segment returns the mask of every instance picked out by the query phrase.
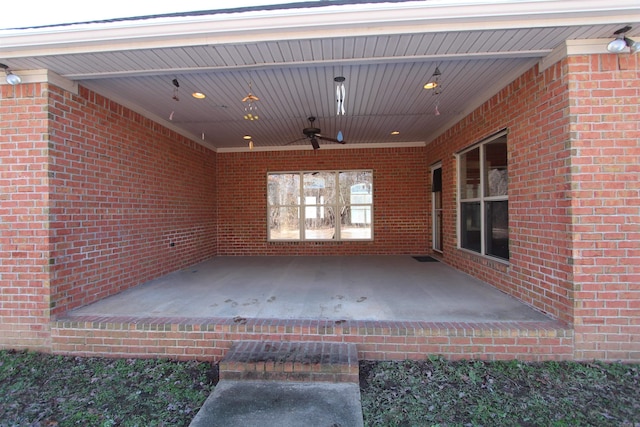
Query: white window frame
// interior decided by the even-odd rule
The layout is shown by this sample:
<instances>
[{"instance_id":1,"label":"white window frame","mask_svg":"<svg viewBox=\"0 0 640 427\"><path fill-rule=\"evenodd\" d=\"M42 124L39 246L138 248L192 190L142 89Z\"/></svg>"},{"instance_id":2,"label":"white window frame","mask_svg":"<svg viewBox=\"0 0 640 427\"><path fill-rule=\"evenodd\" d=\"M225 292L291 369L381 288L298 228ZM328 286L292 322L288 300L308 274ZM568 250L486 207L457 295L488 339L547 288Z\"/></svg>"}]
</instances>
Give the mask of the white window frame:
<instances>
[{"instance_id":1,"label":"white window frame","mask_svg":"<svg viewBox=\"0 0 640 427\"><path fill-rule=\"evenodd\" d=\"M267 242L299 242L303 241L320 242L330 242L373 241L374 237L374 229L373 186L374 179L373 170L363 169L359 170L325 170L303 171L273 171L267 172L266 176L267 182L266 196L267 200L267 212L266 216L267 238ZM307 228L304 226L308 213L312 210L314 206L319 206L322 211L324 206L334 207L335 212L340 212L343 207L365 207L365 213L368 208L370 227L370 236L366 238L344 238L342 235L342 222L339 214L335 221L335 233L331 239L326 239L307 237L305 232ZM304 194L304 175L313 173L334 174L335 178L336 192L336 197L339 199L325 204L311 205L307 205L302 198ZM338 196L340 193L340 173L361 173L363 172L371 174L371 201L368 203L353 203L349 202L341 203ZM271 237L270 222L270 213L273 208L297 208L298 210L300 228L299 233L299 238L292 238L288 239L280 238L275 239ZM296 204L270 204L269 195L269 175L299 175L299 186Z\"/></svg>"},{"instance_id":2,"label":"white window frame","mask_svg":"<svg viewBox=\"0 0 640 427\"><path fill-rule=\"evenodd\" d=\"M457 212L457 245L458 249L508 264L510 259L500 257L487 253L486 242L487 224L485 216L485 202L504 201L508 202L508 189L506 195L494 196L485 196L485 155L485 151L484 147L497 139L508 135L508 130L505 129L455 154L457 170L456 172L457 182L456 186L457 192L456 200ZM463 203L472 203L475 202L480 202L480 252L462 246L463 234L462 224L463 208ZM462 179L462 161L461 159L463 155L476 149L479 148L479 169L480 179L478 197L463 198L462 196L464 189ZM507 158L507 172L508 170L508 156Z\"/></svg>"}]
</instances>

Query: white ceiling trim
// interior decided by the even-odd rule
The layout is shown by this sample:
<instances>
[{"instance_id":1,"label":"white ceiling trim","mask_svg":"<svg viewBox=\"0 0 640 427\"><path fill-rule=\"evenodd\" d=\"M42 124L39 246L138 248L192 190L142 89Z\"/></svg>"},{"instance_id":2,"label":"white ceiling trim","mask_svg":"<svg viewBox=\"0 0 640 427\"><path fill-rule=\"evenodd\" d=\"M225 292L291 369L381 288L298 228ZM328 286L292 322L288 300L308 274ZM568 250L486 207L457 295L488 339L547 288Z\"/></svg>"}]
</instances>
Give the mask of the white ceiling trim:
<instances>
[{"instance_id":1,"label":"white ceiling trim","mask_svg":"<svg viewBox=\"0 0 640 427\"><path fill-rule=\"evenodd\" d=\"M324 144L320 141L321 150L336 150L359 149L405 148L418 147L426 147L426 142L404 142L380 143L337 144L333 143L329 144ZM254 148L250 149L247 147L219 148L215 151L219 153L257 152L278 151L298 151L302 150L307 151L314 151L309 142L307 145L300 144L285 146L274 146L260 147L258 142L254 142Z\"/></svg>"},{"instance_id":2,"label":"white ceiling trim","mask_svg":"<svg viewBox=\"0 0 640 427\"><path fill-rule=\"evenodd\" d=\"M287 62L275 62L264 64L256 64L229 66L223 65L218 66L153 69L91 73L77 73L64 75L70 79L81 79L85 80L118 77L137 77L151 75L173 75L177 73L226 71L227 72L245 70L245 71L300 67L327 66L338 65L342 66L411 63L443 61L495 59L542 58L550 54L553 50L547 49L541 50L531 50L500 52L460 53L453 54L421 55L390 57L360 58L297 61Z\"/></svg>"},{"instance_id":3,"label":"white ceiling trim","mask_svg":"<svg viewBox=\"0 0 640 427\"><path fill-rule=\"evenodd\" d=\"M82 53L230 43L244 43L269 40L281 40L438 32L548 27L558 25L586 25L629 22L640 19L640 3L636 0L618 0L614 2L603 2L599 0L540 0L536 1L479 3L469 1L456 3L427 1L400 3L365 4L213 15L193 17L163 18L29 29L0 31L0 57L11 58L59 54Z\"/></svg>"}]
</instances>

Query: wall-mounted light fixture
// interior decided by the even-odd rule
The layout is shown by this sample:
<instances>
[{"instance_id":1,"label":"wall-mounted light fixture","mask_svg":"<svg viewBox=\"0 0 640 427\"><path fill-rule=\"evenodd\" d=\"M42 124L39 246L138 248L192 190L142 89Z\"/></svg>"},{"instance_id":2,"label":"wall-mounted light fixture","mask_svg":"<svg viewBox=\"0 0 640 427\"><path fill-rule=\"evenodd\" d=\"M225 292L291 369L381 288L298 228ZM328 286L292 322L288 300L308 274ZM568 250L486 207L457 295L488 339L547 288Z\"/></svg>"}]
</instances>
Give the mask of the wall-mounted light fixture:
<instances>
[{"instance_id":1,"label":"wall-mounted light fixture","mask_svg":"<svg viewBox=\"0 0 640 427\"><path fill-rule=\"evenodd\" d=\"M611 53L620 53L624 51L627 47L630 49L630 53L633 54L640 50L640 43L633 40L625 36L626 33L631 30L632 27L626 26L613 33L617 37L607 45L607 50Z\"/></svg>"},{"instance_id":2,"label":"wall-mounted light fixture","mask_svg":"<svg viewBox=\"0 0 640 427\"><path fill-rule=\"evenodd\" d=\"M6 77L6 82L11 85L16 85L21 83L22 79L17 75L13 73L7 65L3 64L0 63L0 68L4 69L4 70Z\"/></svg>"}]
</instances>

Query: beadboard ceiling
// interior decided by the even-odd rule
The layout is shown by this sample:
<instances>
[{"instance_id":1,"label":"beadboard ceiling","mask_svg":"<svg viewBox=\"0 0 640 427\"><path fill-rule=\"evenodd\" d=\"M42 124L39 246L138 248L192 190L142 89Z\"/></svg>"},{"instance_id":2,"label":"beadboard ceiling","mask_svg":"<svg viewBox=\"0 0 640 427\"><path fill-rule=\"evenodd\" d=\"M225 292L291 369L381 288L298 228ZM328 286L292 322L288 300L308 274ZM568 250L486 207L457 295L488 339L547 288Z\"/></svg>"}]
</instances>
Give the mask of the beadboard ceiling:
<instances>
[{"instance_id":1,"label":"beadboard ceiling","mask_svg":"<svg viewBox=\"0 0 640 427\"><path fill-rule=\"evenodd\" d=\"M251 135L255 149L312 149L302 133L309 116L317 117L314 126L333 139L340 130L348 146L360 144L426 144L521 74L563 47L566 41L592 46L599 43L604 54L615 30L631 24L630 37L640 39L640 3L622 0L622 6L596 6L592 1L473 2L461 3L454 7L446 2L406 2L384 3L341 2L307 9L302 2L295 7L179 15L15 30L0 30L0 61L15 71L46 69L126 105L213 149L230 151L247 149L243 135ZM345 116L336 114L334 76L346 77ZM257 102L259 121L245 121L243 98L249 93L249 84ZM437 67L441 73L439 94L422 89ZM321 149L344 147L338 144L320 141ZM201 101L190 96L195 90L207 96ZM180 82L176 94L173 78Z\"/></svg>"}]
</instances>

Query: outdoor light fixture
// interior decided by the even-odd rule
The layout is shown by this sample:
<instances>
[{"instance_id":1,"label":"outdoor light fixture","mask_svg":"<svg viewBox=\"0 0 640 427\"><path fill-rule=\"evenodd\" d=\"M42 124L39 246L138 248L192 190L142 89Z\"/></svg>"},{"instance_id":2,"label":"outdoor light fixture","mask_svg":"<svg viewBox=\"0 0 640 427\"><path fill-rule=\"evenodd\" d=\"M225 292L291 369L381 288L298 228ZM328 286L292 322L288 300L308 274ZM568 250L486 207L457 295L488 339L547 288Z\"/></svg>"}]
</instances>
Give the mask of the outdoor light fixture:
<instances>
[{"instance_id":1,"label":"outdoor light fixture","mask_svg":"<svg viewBox=\"0 0 640 427\"><path fill-rule=\"evenodd\" d=\"M16 85L21 83L22 79L17 75L12 73L8 66L4 64L0 64L0 68L4 69L6 76L6 82L11 85Z\"/></svg>"},{"instance_id":2,"label":"outdoor light fixture","mask_svg":"<svg viewBox=\"0 0 640 427\"><path fill-rule=\"evenodd\" d=\"M243 139L249 142L248 143L249 150L252 150L254 146L254 144L251 135L245 135L244 134Z\"/></svg>"},{"instance_id":3,"label":"outdoor light fixture","mask_svg":"<svg viewBox=\"0 0 640 427\"><path fill-rule=\"evenodd\" d=\"M194 92L193 94L192 92L192 97L196 98L197 99L202 99L206 98L206 95L200 92Z\"/></svg>"},{"instance_id":4,"label":"outdoor light fixture","mask_svg":"<svg viewBox=\"0 0 640 427\"><path fill-rule=\"evenodd\" d=\"M607 45L607 50L612 53L622 53L628 46L630 49L630 53L633 54L640 50L640 42L637 42L625 36L625 35L631 28L630 26L626 26L613 33L617 37Z\"/></svg>"},{"instance_id":5,"label":"outdoor light fixture","mask_svg":"<svg viewBox=\"0 0 640 427\"><path fill-rule=\"evenodd\" d=\"M441 73L438 66L436 68L430 80L422 87L425 89L429 90L437 88L439 85L439 79L441 75Z\"/></svg>"}]
</instances>

